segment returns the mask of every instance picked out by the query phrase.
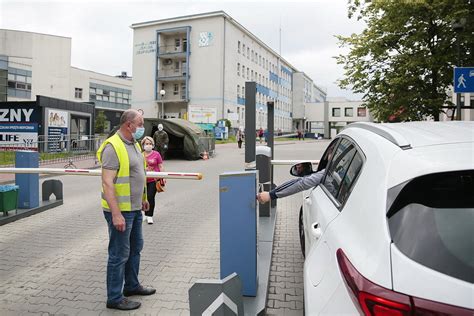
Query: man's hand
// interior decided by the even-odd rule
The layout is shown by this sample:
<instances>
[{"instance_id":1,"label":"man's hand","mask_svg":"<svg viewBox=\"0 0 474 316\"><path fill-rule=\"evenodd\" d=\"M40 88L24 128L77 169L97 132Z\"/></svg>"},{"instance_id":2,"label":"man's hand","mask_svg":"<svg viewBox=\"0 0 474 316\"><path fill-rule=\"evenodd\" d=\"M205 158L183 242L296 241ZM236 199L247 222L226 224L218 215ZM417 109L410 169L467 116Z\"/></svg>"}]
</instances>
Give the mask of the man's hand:
<instances>
[{"instance_id":1,"label":"man's hand","mask_svg":"<svg viewBox=\"0 0 474 316\"><path fill-rule=\"evenodd\" d=\"M149 202L147 201L142 201L142 209L145 213L146 212L149 210Z\"/></svg>"},{"instance_id":2,"label":"man's hand","mask_svg":"<svg viewBox=\"0 0 474 316\"><path fill-rule=\"evenodd\" d=\"M262 192L257 194L257 198L260 203L263 204L264 204L270 201L270 196L269 192L264 191Z\"/></svg>"},{"instance_id":3,"label":"man's hand","mask_svg":"<svg viewBox=\"0 0 474 316\"><path fill-rule=\"evenodd\" d=\"M112 222L115 228L120 232L124 232L126 228L126 223L124 218L122 214L120 213L116 213L118 214L112 214Z\"/></svg>"}]
</instances>

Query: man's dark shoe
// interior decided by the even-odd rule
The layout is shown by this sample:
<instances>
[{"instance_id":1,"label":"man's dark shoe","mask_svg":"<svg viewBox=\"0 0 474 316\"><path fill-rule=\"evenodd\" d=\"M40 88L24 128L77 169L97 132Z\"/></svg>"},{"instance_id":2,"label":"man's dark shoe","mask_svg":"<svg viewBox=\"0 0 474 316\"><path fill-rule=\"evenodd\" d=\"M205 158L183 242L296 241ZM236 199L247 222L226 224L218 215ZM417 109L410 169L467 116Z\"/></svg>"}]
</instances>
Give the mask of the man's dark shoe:
<instances>
[{"instance_id":1,"label":"man's dark shoe","mask_svg":"<svg viewBox=\"0 0 474 316\"><path fill-rule=\"evenodd\" d=\"M128 297L129 296L139 295L143 296L152 295L156 293L156 289L152 288L148 288L141 285L136 288L136 289L129 291L125 290L123 291L123 295Z\"/></svg>"},{"instance_id":2,"label":"man's dark shoe","mask_svg":"<svg viewBox=\"0 0 474 316\"><path fill-rule=\"evenodd\" d=\"M131 310L138 309L141 305L141 303L139 302L131 301L125 298L123 298L120 302L114 303L107 303L106 306L107 308L121 310Z\"/></svg>"}]
</instances>

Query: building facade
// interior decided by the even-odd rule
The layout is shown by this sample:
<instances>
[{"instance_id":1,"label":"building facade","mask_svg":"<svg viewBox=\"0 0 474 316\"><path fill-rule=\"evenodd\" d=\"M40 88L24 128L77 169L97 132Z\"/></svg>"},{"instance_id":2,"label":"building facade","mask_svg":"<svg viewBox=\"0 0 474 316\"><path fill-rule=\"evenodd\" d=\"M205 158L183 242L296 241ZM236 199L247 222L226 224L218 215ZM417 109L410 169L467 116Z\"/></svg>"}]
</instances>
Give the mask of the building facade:
<instances>
[{"instance_id":1,"label":"building facade","mask_svg":"<svg viewBox=\"0 0 474 316\"><path fill-rule=\"evenodd\" d=\"M347 125L354 122L372 122L373 118L367 108L362 105L363 101L352 101L345 98L327 98L326 102L310 103L306 103L306 115L305 130L310 133L328 138L332 138L343 128Z\"/></svg>"},{"instance_id":2,"label":"building facade","mask_svg":"<svg viewBox=\"0 0 474 316\"><path fill-rule=\"evenodd\" d=\"M131 107L131 96L132 84L131 80L102 74L77 68L71 66L71 38L37 33L0 29L0 101L36 101L37 96L45 96L58 99L76 102L91 102L95 104L96 111L103 111L107 118L106 124L109 128L118 124L121 113Z\"/></svg>"},{"instance_id":3,"label":"building facade","mask_svg":"<svg viewBox=\"0 0 474 316\"><path fill-rule=\"evenodd\" d=\"M310 77L303 72L295 72L293 75L293 97L292 101L293 107L293 130L308 131L306 128L306 118L307 120L306 108L316 103L320 103L325 101L327 95L325 90L317 86Z\"/></svg>"},{"instance_id":4,"label":"building facade","mask_svg":"<svg viewBox=\"0 0 474 316\"><path fill-rule=\"evenodd\" d=\"M256 109L257 129L261 127L265 129L267 125L267 101L275 101L275 129L289 132L292 128L293 94L293 75L296 69L259 39L223 11L207 13L133 24L133 83L134 107L143 109L147 118L154 118L158 117L187 119L202 126L213 125L220 119L230 119L233 127L244 126L245 110L245 81L253 81L257 83Z\"/></svg>"}]
</instances>

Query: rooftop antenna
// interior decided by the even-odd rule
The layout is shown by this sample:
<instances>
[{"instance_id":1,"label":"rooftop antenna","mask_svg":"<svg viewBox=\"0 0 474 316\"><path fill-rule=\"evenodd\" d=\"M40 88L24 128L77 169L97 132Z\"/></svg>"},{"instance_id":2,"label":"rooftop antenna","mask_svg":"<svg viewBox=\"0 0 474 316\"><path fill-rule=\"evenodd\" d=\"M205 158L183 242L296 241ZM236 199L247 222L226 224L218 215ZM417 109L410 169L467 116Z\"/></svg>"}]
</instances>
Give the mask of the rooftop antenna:
<instances>
[{"instance_id":1,"label":"rooftop antenna","mask_svg":"<svg viewBox=\"0 0 474 316\"><path fill-rule=\"evenodd\" d=\"M280 14L280 19L279 34L279 53L281 57L281 36L282 32L281 23L281 16Z\"/></svg>"}]
</instances>

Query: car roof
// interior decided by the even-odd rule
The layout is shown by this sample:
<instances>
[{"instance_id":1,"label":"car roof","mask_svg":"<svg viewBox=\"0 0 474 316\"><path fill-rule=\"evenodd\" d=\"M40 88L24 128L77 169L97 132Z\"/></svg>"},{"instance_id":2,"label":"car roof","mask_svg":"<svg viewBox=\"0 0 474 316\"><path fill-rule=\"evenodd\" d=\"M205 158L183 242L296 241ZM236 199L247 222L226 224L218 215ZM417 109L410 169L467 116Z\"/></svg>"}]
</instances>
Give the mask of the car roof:
<instances>
[{"instance_id":1,"label":"car roof","mask_svg":"<svg viewBox=\"0 0 474 316\"><path fill-rule=\"evenodd\" d=\"M454 121L444 122L418 121L416 122L394 123L373 123L363 122L353 123L347 126L346 129L359 128L372 132L384 138L402 149L407 149L419 147L447 144L464 143L474 143L474 121Z\"/></svg>"}]
</instances>

